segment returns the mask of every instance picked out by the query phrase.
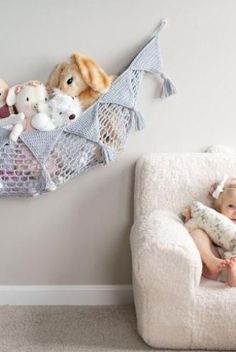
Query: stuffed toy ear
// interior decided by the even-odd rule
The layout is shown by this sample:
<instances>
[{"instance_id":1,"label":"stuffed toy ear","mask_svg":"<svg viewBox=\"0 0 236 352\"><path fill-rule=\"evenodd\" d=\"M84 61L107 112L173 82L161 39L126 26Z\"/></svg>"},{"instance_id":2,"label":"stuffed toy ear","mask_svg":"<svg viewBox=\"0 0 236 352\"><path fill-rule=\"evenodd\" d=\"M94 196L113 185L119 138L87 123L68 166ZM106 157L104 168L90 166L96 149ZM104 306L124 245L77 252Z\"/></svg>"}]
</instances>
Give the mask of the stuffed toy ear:
<instances>
[{"instance_id":1,"label":"stuffed toy ear","mask_svg":"<svg viewBox=\"0 0 236 352\"><path fill-rule=\"evenodd\" d=\"M15 105L16 101L16 97L19 92L22 88L22 86L20 85L16 85L9 89L8 94L6 100L8 106L12 106Z\"/></svg>"},{"instance_id":2,"label":"stuffed toy ear","mask_svg":"<svg viewBox=\"0 0 236 352\"><path fill-rule=\"evenodd\" d=\"M4 89L4 90L8 90L8 88L9 88L7 83L2 79L0 77L0 87Z\"/></svg>"},{"instance_id":3,"label":"stuffed toy ear","mask_svg":"<svg viewBox=\"0 0 236 352\"><path fill-rule=\"evenodd\" d=\"M60 81L60 77L63 70L68 64L65 62L63 62L55 67L53 71L51 73L46 84L46 86L48 86L52 88L57 88L59 85Z\"/></svg>"},{"instance_id":4,"label":"stuffed toy ear","mask_svg":"<svg viewBox=\"0 0 236 352\"><path fill-rule=\"evenodd\" d=\"M47 82L45 86L48 96L49 94L50 96L53 92L54 88L52 88Z\"/></svg>"},{"instance_id":5,"label":"stuffed toy ear","mask_svg":"<svg viewBox=\"0 0 236 352\"><path fill-rule=\"evenodd\" d=\"M71 56L71 60L77 65L84 80L87 85L91 88L97 92L102 93L106 93L109 89L111 84L111 80L109 76L106 74L104 70L91 59L78 53L76 53Z\"/></svg>"}]
</instances>

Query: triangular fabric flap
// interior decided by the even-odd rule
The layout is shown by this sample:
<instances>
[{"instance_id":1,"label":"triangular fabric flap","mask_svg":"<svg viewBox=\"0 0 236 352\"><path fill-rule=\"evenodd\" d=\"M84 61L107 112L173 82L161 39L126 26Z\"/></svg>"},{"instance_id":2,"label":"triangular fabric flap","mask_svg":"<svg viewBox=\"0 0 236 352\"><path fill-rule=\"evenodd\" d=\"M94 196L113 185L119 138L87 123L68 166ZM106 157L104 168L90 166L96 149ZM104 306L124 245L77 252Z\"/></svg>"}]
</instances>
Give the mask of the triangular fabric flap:
<instances>
[{"instance_id":1,"label":"triangular fabric flap","mask_svg":"<svg viewBox=\"0 0 236 352\"><path fill-rule=\"evenodd\" d=\"M20 138L30 150L35 157L40 163L44 163L47 158L57 142L63 131L62 129L58 129L54 130L45 132L39 131L34 130L29 132L30 131L23 132L20 137Z\"/></svg>"},{"instance_id":2,"label":"triangular fabric flap","mask_svg":"<svg viewBox=\"0 0 236 352\"><path fill-rule=\"evenodd\" d=\"M10 143L9 137L10 131L6 129L2 128L0 128L0 150L5 144Z\"/></svg>"},{"instance_id":3,"label":"triangular fabric flap","mask_svg":"<svg viewBox=\"0 0 236 352\"><path fill-rule=\"evenodd\" d=\"M98 142L100 136L99 123L97 115L98 105L99 107L99 102L95 103L91 108L89 108L82 113L77 120L71 123L64 128L65 133L66 132L75 134L87 139L93 142Z\"/></svg>"},{"instance_id":4,"label":"triangular fabric flap","mask_svg":"<svg viewBox=\"0 0 236 352\"><path fill-rule=\"evenodd\" d=\"M112 103L124 106L128 108L133 108L134 104L135 104L134 93L131 84L131 75L132 73L130 69L127 69L123 74L116 79L108 92L101 97L100 101L104 103Z\"/></svg>"},{"instance_id":5,"label":"triangular fabric flap","mask_svg":"<svg viewBox=\"0 0 236 352\"><path fill-rule=\"evenodd\" d=\"M159 36L157 35L151 39L148 43L135 58L132 62L130 66L132 69L145 71L153 73L160 73L162 70L161 57L159 41Z\"/></svg>"}]
</instances>

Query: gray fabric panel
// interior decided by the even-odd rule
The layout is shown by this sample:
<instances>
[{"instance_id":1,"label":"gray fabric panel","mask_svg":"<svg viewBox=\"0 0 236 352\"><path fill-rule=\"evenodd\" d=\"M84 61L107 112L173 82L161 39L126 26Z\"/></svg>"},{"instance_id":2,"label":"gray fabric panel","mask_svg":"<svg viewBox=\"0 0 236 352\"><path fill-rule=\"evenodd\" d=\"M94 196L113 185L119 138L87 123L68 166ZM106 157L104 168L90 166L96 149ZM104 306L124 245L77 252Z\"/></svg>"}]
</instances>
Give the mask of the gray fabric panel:
<instances>
[{"instance_id":1,"label":"gray fabric panel","mask_svg":"<svg viewBox=\"0 0 236 352\"><path fill-rule=\"evenodd\" d=\"M65 132L72 133L76 134L87 139L91 141L98 142L100 133L99 132L99 122L97 116L97 111L99 103L98 101L95 105L89 108L84 112L81 115L76 121L71 123L67 126L64 129Z\"/></svg>"},{"instance_id":2,"label":"gray fabric panel","mask_svg":"<svg viewBox=\"0 0 236 352\"><path fill-rule=\"evenodd\" d=\"M160 36L156 35L150 41L136 57L133 61L129 67L136 70L140 70L154 73L158 73L162 72L162 68L161 57L159 42L159 37Z\"/></svg>"},{"instance_id":3,"label":"gray fabric panel","mask_svg":"<svg viewBox=\"0 0 236 352\"><path fill-rule=\"evenodd\" d=\"M10 131L6 129L2 128L0 128L0 150L5 144L10 143L9 138Z\"/></svg>"},{"instance_id":4,"label":"gray fabric panel","mask_svg":"<svg viewBox=\"0 0 236 352\"><path fill-rule=\"evenodd\" d=\"M35 130L31 131L26 131L21 134L20 138L31 151L36 158L39 162L45 162L57 141L62 133L62 129L58 129L50 131L46 132L43 132Z\"/></svg>"}]
</instances>

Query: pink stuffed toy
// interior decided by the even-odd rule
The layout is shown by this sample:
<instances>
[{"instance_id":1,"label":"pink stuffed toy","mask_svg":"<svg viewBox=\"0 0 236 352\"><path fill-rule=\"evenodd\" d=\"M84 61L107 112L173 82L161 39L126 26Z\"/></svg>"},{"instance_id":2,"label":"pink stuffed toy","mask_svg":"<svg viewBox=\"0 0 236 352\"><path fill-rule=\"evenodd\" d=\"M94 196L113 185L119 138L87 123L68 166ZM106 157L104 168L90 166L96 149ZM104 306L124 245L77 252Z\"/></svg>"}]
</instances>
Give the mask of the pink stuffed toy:
<instances>
[{"instance_id":1,"label":"pink stuffed toy","mask_svg":"<svg viewBox=\"0 0 236 352\"><path fill-rule=\"evenodd\" d=\"M25 129L32 129L31 122L32 118L37 112L37 107L41 104L45 104L48 100L48 94L46 88L44 84L36 80L31 80L29 81L15 86L10 88L6 99L8 106L14 107L18 113L24 113L25 119L24 123L21 126L21 132L19 127L19 134Z\"/></svg>"}]
</instances>

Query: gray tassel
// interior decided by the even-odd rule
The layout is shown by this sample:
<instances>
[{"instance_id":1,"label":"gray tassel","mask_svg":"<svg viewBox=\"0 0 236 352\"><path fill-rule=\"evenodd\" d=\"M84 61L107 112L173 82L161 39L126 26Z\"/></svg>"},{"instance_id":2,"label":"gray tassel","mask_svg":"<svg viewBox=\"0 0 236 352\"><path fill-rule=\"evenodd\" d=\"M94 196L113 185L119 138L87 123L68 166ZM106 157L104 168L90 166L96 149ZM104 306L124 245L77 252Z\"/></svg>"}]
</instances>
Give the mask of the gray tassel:
<instances>
[{"instance_id":1,"label":"gray tassel","mask_svg":"<svg viewBox=\"0 0 236 352\"><path fill-rule=\"evenodd\" d=\"M134 110L133 111L133 116L132 116L134 123L136 131L137 130L141 130L145 128L146 127L144 118L141 112Z\"/></svg>"},{"instance_id":2,"label":"gray tassel","mask_svg":"<svg viewBox=\"0 0 236 352\"><path fill-rule=\"evenodd\" d=\"M105 144L100 143L100 145L102 153L103 160L107 165L109 164L115 159L116 153L113 149L108 146L104 145Z\"/></svg>"},{"instance_id":3,"label":"gray tassel","mask_svg":"<svg viewBox=\"0 0 236 352\"><path fill-rule=\"evenodd\" d=\"M161 74L161 78L164 80L163 83L161 94L161 98L164 98L170 96L174 94L176 94L176 89L174 85L169 79L164 76L164 74Z\"/></svg>"},{"instance_id":4,"label":"gray tassel","mask_svg":"<svg viewBox=\"0 0 236 352\"><path fill-rule=\"evenodd\" d=\"M54 182L52 180L49 173L44 165L40 165L42 166L42 173L44 184L45 190L50 191L55 191L57 187L56 186Z\"/></svg>"}]
</instances>

